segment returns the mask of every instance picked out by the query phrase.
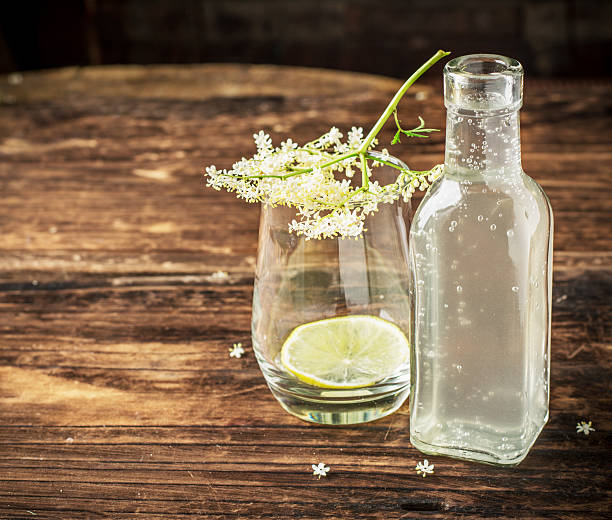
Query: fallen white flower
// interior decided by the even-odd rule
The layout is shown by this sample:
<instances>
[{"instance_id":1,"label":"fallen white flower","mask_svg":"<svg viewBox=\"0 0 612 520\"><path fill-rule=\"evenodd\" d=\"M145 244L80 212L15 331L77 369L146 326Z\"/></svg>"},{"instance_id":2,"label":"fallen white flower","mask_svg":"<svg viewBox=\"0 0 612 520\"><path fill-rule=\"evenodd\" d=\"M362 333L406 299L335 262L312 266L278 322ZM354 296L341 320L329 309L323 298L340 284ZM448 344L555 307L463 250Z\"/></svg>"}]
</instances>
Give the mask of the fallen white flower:
<instances>
[{"instance_id":1,"label":"fallen white flower","mask_svg":"<svg viewBox=\"0 0 612 520\"><path fill-rule=\"evenodd\" d=\"M242 347L242 343L236 343L231 347L229 349L230 353L229 354L230 357L240 358L245 352L245 351Z\"/></svg>"},{"instance_id":2,"label":"fallen white flower","mask_svg":"<svg viewBox=\"0 0 612 520\"><path fill-rule=\"evenodd\" d=\"M427 474L433 474L434 472L434 464L429 464L428 460L424 459L423 463L419 462L418 462L416 467L415 468L417 472L417 474L422 474L423 477L426 477Z\"/></svg>"},{"instance_id":3,"label":"fallen white flower","mask_svg":"<svg viewBox=\"0 0 612 520\"><path fill-rule=\"evenodd\" d=\"M589 435L590 433L591 432L596 430L592 427L592 421L584 422L586 421L582 421L576 424L576 433L584 433L584 435Z\"/></svg>"},{"instance_id":4,"label":"fallen white flower","mask_svg":"<svg viewBox=\"0 0 612 520\"><path fill-rule=\"evenodd\" d=\"M321 476L325 477L328 471L329 472L330 471L330 467L325 465L324 463L319 463L318 465L312 464L313 474L313 475L317 476L320 480Z\"/></svg>"}]
</instances>

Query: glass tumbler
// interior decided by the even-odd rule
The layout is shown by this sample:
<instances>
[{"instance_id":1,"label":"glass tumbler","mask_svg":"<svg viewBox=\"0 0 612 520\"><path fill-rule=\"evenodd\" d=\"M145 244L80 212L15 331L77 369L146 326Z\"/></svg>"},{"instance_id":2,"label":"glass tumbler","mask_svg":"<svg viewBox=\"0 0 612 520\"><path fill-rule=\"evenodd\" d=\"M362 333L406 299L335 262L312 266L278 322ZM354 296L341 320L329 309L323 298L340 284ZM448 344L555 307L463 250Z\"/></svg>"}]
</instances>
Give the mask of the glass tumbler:
<instances>
[{"instance_id":1,"label":"glass tumbler","mask_svg":"<svg viewBox=\"0 0 612 520\"><path fill-rule=\"evenodd\" d=\"M367 216L362 235L352 238L307 239L288 230L288 224L296 217L294 208L262 206L252 316L253 347L262 372L272 393L286 411L306 421L334 425L356 424L381 418L397 410L409 395L410 372L409 339L411 323L407 231L411 216L411 206L400 199L392 203L380 203L377 211ZM374 177L381 185L394 182L400 170L385 165L373 169ZM343 373L353 373L354 381L337 382ZM405 168L401 160L391 157L388 161Z\"/></svg>"}]
</instances>

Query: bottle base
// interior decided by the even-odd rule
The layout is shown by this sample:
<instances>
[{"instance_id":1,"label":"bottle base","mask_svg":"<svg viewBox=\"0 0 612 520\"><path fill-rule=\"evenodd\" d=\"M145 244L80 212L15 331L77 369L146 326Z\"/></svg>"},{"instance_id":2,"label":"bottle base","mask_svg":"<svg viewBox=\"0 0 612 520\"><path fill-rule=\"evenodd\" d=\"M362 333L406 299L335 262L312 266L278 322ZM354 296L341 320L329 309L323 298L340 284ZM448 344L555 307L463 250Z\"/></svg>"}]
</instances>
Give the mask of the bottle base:
<instances>
[{"instance_id":1,"label":"bottle base","mask_svg":"<svg viewBox=\"0 0 612 520\"><path fill-rule=\"evenodd\" d=\"M503 458L496 454L490 453L484 451L472 450L434 445L423 442L411 435L410 440L411 444L421 452L428 455L439 456L447 456L451 458L493 465L500 466L517 466L526 456L528 452L524 452L512 458Z\"/></svg>"},{"instance_id":2,"label":"bottle base","mask_svg":"<svg viewBox=\"0 0 612 520\"><path fill-rule=\"evenodd\" d=\"M524 440L512 444L511 439L504 438L501 444L495 447L490 443L482 443L479 447L475 447L473 438L471 444L457 445L456 439L461 435L444 438L435 439L435 443L426 442L420 439L411 431L410 443L421 452L430 455L446 456L457 459L499 466L513 467L519 465L525 458L538 437L546 422L532 435L528 441Z\"/></svg>"}]
</instances>

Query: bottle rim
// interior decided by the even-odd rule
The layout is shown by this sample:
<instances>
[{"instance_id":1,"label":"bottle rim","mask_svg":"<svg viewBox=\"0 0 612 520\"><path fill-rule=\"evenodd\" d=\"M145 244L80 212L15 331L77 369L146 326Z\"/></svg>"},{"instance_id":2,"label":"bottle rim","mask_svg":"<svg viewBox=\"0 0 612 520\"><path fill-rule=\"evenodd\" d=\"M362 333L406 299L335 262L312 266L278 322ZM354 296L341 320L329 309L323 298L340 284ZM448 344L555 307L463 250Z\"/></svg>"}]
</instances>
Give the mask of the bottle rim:
<instances>
[{"instance_id":1,"label":"bottle rim","mask_svg":"<svg viewBox=\"0 0 612 520\"><path fill-rule=\"evenodd\" d=\"M453 59L446 64L444 70L444 74L451 74L470 79L486 80L488 78L498 78L503 75L523 75L523 68L521 64L518 60L504 56L495 54L473 54L458 57Z\"/></svg>"},{"instance_id":2,"label":"bottle rim","mask_svg":"<svg viewBox=\"0 0 612 520\"><path fill-rule=\"evenodd\" d=\"M447 63L444 69L444 98L447 109L470 116L482 117L502 115L519 110L522 104L523 76L523 67L516 59L494 54L474 54L458 57Z\"/></svg>"}]
</instances>

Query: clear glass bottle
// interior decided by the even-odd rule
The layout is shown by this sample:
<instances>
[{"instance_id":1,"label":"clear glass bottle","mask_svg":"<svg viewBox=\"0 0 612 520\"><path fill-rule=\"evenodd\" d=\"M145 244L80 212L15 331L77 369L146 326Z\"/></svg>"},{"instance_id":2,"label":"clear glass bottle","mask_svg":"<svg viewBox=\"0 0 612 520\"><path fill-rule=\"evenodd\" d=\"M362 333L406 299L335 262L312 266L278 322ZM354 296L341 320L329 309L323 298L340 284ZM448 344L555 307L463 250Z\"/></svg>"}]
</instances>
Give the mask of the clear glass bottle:
<instances>
[{"instance_id":1,"label":"clear glass bottle","mask_svg":"<svg viewBox=\"0 0 612 520\"><path fill-rule=\"evenodd\" d=\"M445 104L447 108L446 150L444 175L435 182L415 213L409 236L415 319L411 376L411 443L422 452L503 465L516 465L525 457L548 419L553 217L549 201L539 185L522 171L520 155L519 110L522 104L522 67L518 61L501 56L480 54L455 58L444 69Z\"/></svg>"}]
</instances>

